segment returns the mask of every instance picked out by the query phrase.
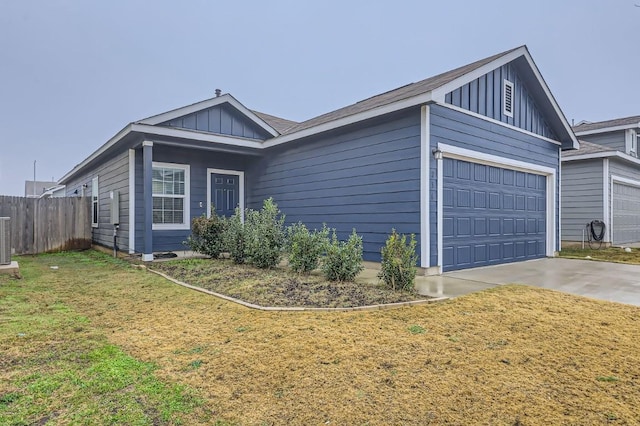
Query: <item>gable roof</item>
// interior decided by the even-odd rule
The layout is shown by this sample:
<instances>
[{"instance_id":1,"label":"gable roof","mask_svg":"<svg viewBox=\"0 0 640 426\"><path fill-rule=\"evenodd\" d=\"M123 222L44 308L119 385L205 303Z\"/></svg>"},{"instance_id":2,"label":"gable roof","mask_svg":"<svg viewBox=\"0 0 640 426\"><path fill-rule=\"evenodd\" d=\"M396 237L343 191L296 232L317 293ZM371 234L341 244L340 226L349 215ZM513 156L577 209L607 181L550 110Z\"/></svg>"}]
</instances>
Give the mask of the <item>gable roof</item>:
<instances>
[{"instance_id":1,"label":"gable roof","mask_svg":"<svg viewBox=\"0 0 640 426\"><path fill-rule=\"evenodd\" d=\"M375 108L418 96L428 93L444 85L501 57L522 48L515 48L477 61L472 63L417 82L411 83L389 91L371 97L353 104L319 116L303 122L287 130L286 134L293 133L345 117L371 110Z\"/></svg>"},{"instance_id":2,"label":"gable roof","mask_svg":"<svg viewBox=\"0 0 640 426\"><path fill-rule=\"evenodd\" d=\"M307 137L393 112L430 103L445 103L446 94L506 64L513 62L523 77L532 82L531 92L535 99L549 118L549 123L561 143L563 149L577 149L579 144L570 126L534 62L526 46L521 46L417 82L409 84L305 121L299 123L248 109L229 94L219 96L149 117L129 124L61 179L60 183L67 181L77 173L121 143L131 139L137 134L185 139L231 147L259 150ZM224 103L229 104L274 137L263 142L234 136L227 136L187 129L170 128L158 125L174 119Z\"/></svg>"},{"instance_id":3,"label":"gable roof","mask_svg":"<svg viewBox=\"0 0 640 426\"><path fill-rule=\"evenodd\" d=\"M273 139L265 141L264 146L269 147L316 134L414 106L435 102L444 103L446 94L505 64L515 61L519 64L519 69L524 76L535 82L532 94L550 118L549 123L562 143L563 149L577 149L579 145L574 133L534 62L526 46L520 46L418 82L409 84L305 121L286 130L285 133Z\"/></svg>"},{"instance_id":4,"label":"gable roof","mask_svg":"<svg viewBox=\"0 0 640 426\"><path fill-rule=\"evenodd\" d=\"M583 122L573 127L573 131L578 135L597 133L601 133L610 131L621 130L632 128L640 128L640 115L628 117L608 120L597 122Z\"/></svg>"},{"instance_id":5,"label":"gable roof","mask_svg":"<svg viewBox=\"0 0 640 426\"><path fill-rule=\"evenodd\" d=\"M279 135L279 132L262 118L247 108L229 94L225 94L172 110L146 118L135 122L135 124L152 125L156 125L196 112L226 103L231 105L250 120L273 136Z\"/></svg>"}]
</instances>

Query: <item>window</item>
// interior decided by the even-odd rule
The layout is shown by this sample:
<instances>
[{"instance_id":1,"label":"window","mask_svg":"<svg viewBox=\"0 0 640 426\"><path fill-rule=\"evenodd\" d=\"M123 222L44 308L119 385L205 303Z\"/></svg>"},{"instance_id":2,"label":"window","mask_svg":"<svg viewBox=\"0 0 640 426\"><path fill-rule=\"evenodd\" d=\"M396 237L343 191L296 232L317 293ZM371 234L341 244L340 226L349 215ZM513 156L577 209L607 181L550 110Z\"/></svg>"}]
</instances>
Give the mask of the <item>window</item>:
<instances>
[{"instance_id":1,"label":"window","mask_svg":"<svg viewBox=\"0 0 640 426\"><path fill-rule=\"evenodd\" d=\"M91 201L92 200L91 208L92 210L92 227L98 228L99 218L99 201L98 203L99 196L98 175L92 179Z\"/></svg>"},{"instance_id":2,"label":"window","mask_svg":"<svg viewBox=\"0 0 640 426\"><path fill-rule=\"evenodd\" d=\"M625 135L625 145L626 153L632 156L637 157L638 152L637 149L638 136L637 132L633 129L627 129Z\"/></svg>"},{"instance_id":3,"label":"window","mask_svg":"<svg viewBox=\"0 0 640 426\"><path fill-rule=\"evenodd\" d=\"M189 208L189 166L167 163L153 163L152 180L152 188L153 206L152 210L153 224L153 229L189 229L190 225Z\"/></svg>"},{"instance_id":4,"label":"window","mask_svg":"<svg viewBox=\"0 0 640 426\"><path fill-rule=\"evenodd\" d=\"M504 80L503 85L503 114L509 117L513 117L514 84L508 80Z\"/></svg>"}]
</instances>

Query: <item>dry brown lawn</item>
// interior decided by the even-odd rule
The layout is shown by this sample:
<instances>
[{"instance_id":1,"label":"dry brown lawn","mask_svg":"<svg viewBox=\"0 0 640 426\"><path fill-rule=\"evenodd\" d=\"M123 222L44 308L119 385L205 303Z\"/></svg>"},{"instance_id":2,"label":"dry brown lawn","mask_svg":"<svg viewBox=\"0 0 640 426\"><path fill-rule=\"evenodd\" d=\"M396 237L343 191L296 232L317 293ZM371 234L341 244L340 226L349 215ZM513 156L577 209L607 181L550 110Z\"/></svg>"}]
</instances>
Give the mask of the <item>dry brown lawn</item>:
<instances>
[{"instance_id":1,"label":"dry brown lawn","mask_svg":"<svg viewBox=\"0 0 640 426\"><path fill-rule=\"evenodd\" d=\"M193 425L214 418L221 424L256 425L311 425L488 424L492 425L603 424L640 424L640 308L598 301L526 286L505 286L440 303L374 312L265 312L253 310L178 286L148 272L125 266L80 263L78 256L42 256L31 262L38 275L48 280L56 298L80 312L111 341L138 359L158 363L156 374L166 381L189 384L205 401L203 410L194 411L185 422ZM48 269L53 263L61 267L56 271Z\"/></svg>"}]
</instances>

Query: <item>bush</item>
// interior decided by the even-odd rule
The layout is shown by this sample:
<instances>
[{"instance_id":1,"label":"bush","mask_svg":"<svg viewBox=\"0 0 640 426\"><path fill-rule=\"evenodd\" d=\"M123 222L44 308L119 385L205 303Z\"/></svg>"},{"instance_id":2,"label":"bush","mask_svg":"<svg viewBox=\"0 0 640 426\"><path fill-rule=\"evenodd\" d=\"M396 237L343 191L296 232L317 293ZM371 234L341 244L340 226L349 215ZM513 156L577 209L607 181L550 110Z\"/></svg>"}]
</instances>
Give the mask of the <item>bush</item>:
<instances>
[{"instance_id":1,"label":"bush","mask_svg":"<svg viewBox=\"0 0 640 426\"><path fill-rule=\"evenodd\" d=\"M357 235L354 228L347 242L338 240L334 229L331 241L327 244L326 253L322 266L322 270L326 278L331 281L353 281L358 274L363 270L362 262L363 246L361 237Z\"/></svg>"},{"instance_id":2,"label":"bush","mask_svg":"<svg viewBox=\"0 0 640 426\"><path fill-rule=\"evenodd\" d=\"M232 260L237 264L242 264L246 262L246 234L244 225L242 221L241 212L240 208L236 208L234 215L227 219L225 231L223 239L225 248L229 253Z\"/></svg>"},{"instance_id":3,"label":"bush","mask_svg":"<svg viewBox=\"0 0 640 426\"><path fill-rule=\"evenodd\" d=\"M408 244L406 235L398 235L394 228L391 234L386 241L385 245L381 250L382 259L381 264L381 269L377 277L383 280L386 285L392 289L413 290L415 280L417 256L415 251L416 243L413 233Z\"/></svg>"},{"instance_id":4,"label":"bush","mask_svg":"<svg viewBox=\"0 0 640 426\"><path fill-rule=\"evenodd\" d=\"M224 242L223 238L225 226L225 220L215 214L212 208L212 215L209 219L204 215L192 219L191 229L192 233L184 243L192 250L199 253L211 256L213 258L218 258L220 254L224 251Z\"/></svg>"},{"instance_id":5,"label":"bush","mask_svg":"<svg viewBox=\"0 0 640 426\"><path fill-rule=\"evenodd\" d=\"M285 217L281 213L271 197L264 201L261 211L247 210L244 229L245 233L245 242L246 254L251 264L261 268L271 268L277 266L281 259L283 249L285 240L284 221Z\"/></svg>"},{"instance_id":6,"label":"bush","mask_svg":"<svg viewBox=\"0 0 640 426\"><path fill-rule=\"evenodd\" d=\"M325 225L321 230L309 231L303 223L299 222L287 228L288 258L290 268L297 273L309 274L313 270L317 268L319 264L319 258L325 250L328 240L329 232Z\"/></svg>"}]
</instances>

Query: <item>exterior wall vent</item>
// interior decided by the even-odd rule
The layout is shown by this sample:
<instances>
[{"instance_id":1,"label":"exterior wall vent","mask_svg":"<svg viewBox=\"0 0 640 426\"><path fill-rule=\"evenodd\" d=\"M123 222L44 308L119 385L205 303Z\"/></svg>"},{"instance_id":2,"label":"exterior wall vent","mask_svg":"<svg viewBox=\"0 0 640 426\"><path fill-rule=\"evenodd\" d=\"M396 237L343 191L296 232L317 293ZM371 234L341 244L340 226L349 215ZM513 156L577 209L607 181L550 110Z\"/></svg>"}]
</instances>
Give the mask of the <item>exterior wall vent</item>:
<instances>
[{"instance_id":1,"label":"exterior wall vent","mask_svg":"<svg viewBox=\"0 0 640 426\"><path fill-rule=\"evenodd\" d=\"M503 114L509 117L513 117L513 100L514 84L508 80L504 80L503 85Z\"/></svg>"},{"instance_id":2,"label":"exterior wall vent","mask_svg":"<svg viewBox=\"0 0 640 426\"><path fill-rule=\"evenodd\" d=\"M11 263L11 245L10 222L10 217L0 217L0 265L7 265Z\"/></svg>"}]
</instances>

